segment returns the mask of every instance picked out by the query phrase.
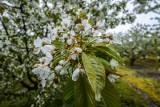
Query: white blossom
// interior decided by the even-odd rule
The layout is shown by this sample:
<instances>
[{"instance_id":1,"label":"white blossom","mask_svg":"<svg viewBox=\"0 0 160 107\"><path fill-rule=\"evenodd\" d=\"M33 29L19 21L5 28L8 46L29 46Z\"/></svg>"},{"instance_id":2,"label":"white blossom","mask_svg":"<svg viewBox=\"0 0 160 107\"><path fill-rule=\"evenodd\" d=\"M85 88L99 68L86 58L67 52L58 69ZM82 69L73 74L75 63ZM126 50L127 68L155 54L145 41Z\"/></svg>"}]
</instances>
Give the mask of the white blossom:
<instances>
[{"instance_id":1,"label":"white blossom","mask_svg":"<svg viewBox=\"0 0 160 107\"><path fill-rule=\"evenodd\" d=\"M120 77L120 76L112 74L109 74L108 78L110 81L110 82L114 83L116 79Z\"/></svg>"},{"instance_id":2,"label":"white blossom","mask_svg":"<svg viewBox=\"0 0 160 107\"><path fill-rule=\"evenodd\" d=\"M34 44L35 48L39 48L42 47L42 40L39 36L38 38L34 40Z\"/></svg>"},{"instance_id":3,"label":"white blossom","mask_svg":"<svg viewBox=\"0 0 160 107\"><path fill-rule=\"evenodd\" d=\"M66 73L66 72L63 68L60 72L61 75L65 75Z\"/></svg>"},{"instance_id":4,"label":"white blossom","mask_svg":"<svg viewBox=\"0 0 160 107\"><path fill-rule=\"evenodd\" d=\"M5 0L0 2L3 3L11 7L14 6L14 5Z\"/></svg>"},{"instance_id":5,"label":"white blossom","mask_svg":"<svg viewBox=\"0 0 160 107\"><path fill-rule=\"evenodd\" d=\"M93 33L93 36L101 36L102 33L97 30L96 29Z\"/></svg>"},{"instance_id":6,"label":"white blossom","mask_svg":"<svg viewBox=\"0 0 160 107\"><path fill-rule=\"evenodd\" d=\"M42 86L44 87L46 84L46 80L49 76L51 73L52 72L48 66L42 64L38 64L38 67L33 69L32 72L40 77Z\"/></svg>"},{"instance_id":7,"label":"white blossom","mask_svg":"<svg viewBox=\"0 0 160 107\"><path fill-rule=\"evenodd\" d=\"M73 81L77 81L80 73L80 68L76 68L73 73L72 75L72 79Z\"/></svg>"},{"instance_id":8,"label":"white blossom","mask_svg":"<svg viewBox=\"0 0 160 107\"><path fill-rule=\"evenodd\" d=\"M51 60L52 62L53 57L51 56L49 57L45 57L39 58L40 63L44 65L46 65L50 64Z\"/></svg>"},{"instance_id":9,"label":"white blossom","mask_svg":"<svg viewBox=\"0 0 160 107\"><path fill-rule=\"evenodd\" d=\"M70 16L66 17L63 18L61 23L64 28L69 26L71 24L71 20Z\"/></svg>"},{"instance_id":10,"label":"white blossom","mask_svg":"<svg viewBox=\"0 0 160 107\"><path fill-rule=\"evenodd\" d=\"M111 68L114 69L120 64L117 63L119 62L114 59L111 59L110 64Z\"/></svg>"},{"instance_id":11,"label":"white blossom","mask_svg":"<svg viewBox=\"0 0 160 107\"><path fill-rule=\"evenodd\" d=\"M59 63L61 65L65 65L66 63L66 61L64 60L60 60Z\"/></svg>"},{"instance_id":12,"label":"white blossom","mask_svg":"<svg viewBox=\"0 0 160 107\"><path fill-rule=\"evenodd\" d=\"M100 43L104 42L104 39L98 38L96 41L96 43Z\"/></svg>"},{"instance_id":13,"label":"white blossom","mask_svg":"<svg viewBox=\"0 0 160 107\"><path fill-rule=\"evenodd\" d=\"M70 34L71 36L75 36L75 32L72 30L71 29Z\"/></svg>"},{"instance_id":14,"label":"white blossom","mask_svg":"<svg viewBox=\"0 0 160 107\"><path fill-rule=\"evenodd\" d=\"M63 38L67 38L68 35L65 33L64 35L63 33Z\"/></svg>"},{"instance_id":15,"label":"white blossom","mask_svg":"<svg viewBox=\"0 0 160 107\"><path fill-rule=\"evenodd\" d=\"M46 65L50 64L51 60L52 62L53 57L51 56L49 57L45 57L45 61L44 65Z\"/></svg>"},{"instance_id":16,"label":"white blossom","mask_svg":"<svg viewBox=\"0 0 160 107\"><path fill-rule=\"evenodd\" d=\"M100 28L104 27L105 23L105 20L101 20L103 21L97 21L96 26L96 27Z\"/></svg>"},{"instance_id":17,"label":"white blossom","mask_svg":"<svg viewBox=\"0 0 160 107\"><path fill-rule=\"evenodd\" d=\"M70 39L67 39L67 44L70 45L72 44L72 38L68 38Z\"/></svg>"},{"instance_id":18,"label":"white blossom","mask_svg":"<svg viewBox=\"0 0 160 107\"><path fill-rule=\"evenodd\" d=\"M61 70L63 67L61 65L57 65L55 68L56 71Z\"/></svg>"},{"instance_id":19,"label":"white blossom","mask_svg":"<svg viewBox=\"0 0 160 107\"><path fill-rule=\"evenodd\" d=\"M45 87L46 85L46 79L42 79L41 81L42 87Z\"/></svg>"},{"instance_id":20,"label":"white blossom","mask_svg":"<svg viewBox=\"0 0 160 107\"><path fill-rule=\"evenodd\" d=\"M79 47L75 47L76 52L78 53L82 53L82 49Z\"/></svg>"},{"instance_id":21,"label":"white blossom","mask_svg":"<svg viewBox=\"0 0 160 107\"><path fill-rule=\"evenodd\" d=\"M76 60L77 55L74 53L72 54L71 55L71 59Z\"/></svg>"},{"instance_id":22,"label":"white blossom","mask_svg":"<svg viewBox=\"0 0 160 107\"><path fill-rule=\"evenodd\" d=\"M88 20L82 20L82 25L84 26L84 30L87 31L91 28L91 26L88 22Z\"/></svg>"},{"instance_id":23,"label":"white blossom","mask_svg":"<svg viewBox=\"0 0 160 107\"><path fill-rule=\"evenodd\" d=\"M46 45L41 48L41 49L44 54L49 57L51 57L51 53L55 48L55 46L51 45Z\"/></svg>"}]
</instances>

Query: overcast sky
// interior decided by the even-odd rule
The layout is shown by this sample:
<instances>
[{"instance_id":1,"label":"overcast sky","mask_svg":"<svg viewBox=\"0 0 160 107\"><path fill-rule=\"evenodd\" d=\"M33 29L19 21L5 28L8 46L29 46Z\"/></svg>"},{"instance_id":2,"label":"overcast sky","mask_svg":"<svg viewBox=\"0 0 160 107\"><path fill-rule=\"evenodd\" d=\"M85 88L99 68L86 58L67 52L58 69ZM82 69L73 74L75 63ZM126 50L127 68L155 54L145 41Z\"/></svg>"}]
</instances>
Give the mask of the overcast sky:
<instances>
[{"instance_id":1,"label":"overcast sky","mask_svg":"<svg viewBox=\"0 0 160 107\"><path fill-rule=\"evenodd\" d=\"M113 29L108 29L107 32L114 33L120 32L124 32L131 28L133 26L137 24L137 23L142 24L155 24L159 22L155 20L150 20L150 18L159 17L160 17L158 14L151 12L150 12L146 14L140 14L135 16L137 17L134 23L130 24L120 25ZM127 3L127 9L132 12L133 12L133 8L134 8L133 4L129 3Z\"/></svg>"},{"instance_id":2,"label":"overcast sky","mask_svg":"<svg viewBox=\"0 0 160 107\"><path fill-rule=\"evenodd\" d=\"M116 32L114 33L120 32L124 32L131 28L133 26L137 24L137 23L142 24L154 24L159 23L155 20L150 20L150 18L157 16L158 16L158 15L152 12L149 12L151 13L138 15L136 16L137 18L133 24L129 24L121 25L117 26L116 28L107 30L107 32L113 33Z\"/></svg>"}]
</instances>

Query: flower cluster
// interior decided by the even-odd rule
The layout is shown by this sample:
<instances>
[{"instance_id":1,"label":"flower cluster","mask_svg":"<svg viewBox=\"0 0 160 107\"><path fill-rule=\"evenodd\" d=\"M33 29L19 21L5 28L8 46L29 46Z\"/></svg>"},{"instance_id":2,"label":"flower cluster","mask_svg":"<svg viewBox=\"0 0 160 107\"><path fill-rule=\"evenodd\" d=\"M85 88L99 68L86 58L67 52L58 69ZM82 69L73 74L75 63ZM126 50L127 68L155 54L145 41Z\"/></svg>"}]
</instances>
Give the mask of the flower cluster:
<instances>
[{"instance_id":1,"label":"flower cluster","mask_svg":"<svg viewBox=\"0 0 160 107\"><path fill-rule=\"evenodd\" d=\"M76 9L78 8L74 7L72 9L76 16L73 15L66 12L66 10L61 10L63 9L59 8L60 12L60 19L56 24L52 25L54 26L48 25L49 35L48 33L47 37L42 38L38 37L34 40L35 54L40 54L38 55L44 56L43 57L39 59L40 64L36 64L34 70L33 68L33 73L39 76L41 80L42 86L45 86L47 81L61 75L68 75L66 74L72 75L72 80L75 81L78 79L79 73L84 72L84 68L81 64L81 60L80 56L83 51L87 51L87 47L89 46L93 46L95 44L99 44L104 43L109 44L111 39L112 39L112 35L111 34L107 34L104 29L105 24L105 20L100 20L96 22L92 22L94 21L89 18L92 16L91 13L84 13L82 8ZM110 61L113 66L113 68L118 65L115 63L115 61Z\"/></svg>"}]
</instances>

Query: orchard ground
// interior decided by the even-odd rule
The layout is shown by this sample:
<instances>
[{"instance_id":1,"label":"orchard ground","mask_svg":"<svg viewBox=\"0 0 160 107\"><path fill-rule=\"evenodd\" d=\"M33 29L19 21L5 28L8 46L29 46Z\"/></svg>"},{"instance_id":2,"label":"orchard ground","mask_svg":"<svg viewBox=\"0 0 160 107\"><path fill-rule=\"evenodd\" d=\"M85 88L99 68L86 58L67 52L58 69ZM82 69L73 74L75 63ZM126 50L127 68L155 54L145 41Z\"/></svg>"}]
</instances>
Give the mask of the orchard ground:
<instances>
[{"instance_id":1,"label":"orchard ground","mask_svg":"<svg viewBox=\"0 0 160 107\"><path fill-rule=\"evenodd\" d=\"M122 103L122 107L160 107L160 69L160 63L153 58L148 58L146 59L139 59L135 61L135 65L131 67L132 66L127 65L128 63L127 59L126 62L126 68L122 67L121 67L117 69L120 74L125 75L117 81L115 86L116 86L119 91L121 98Z\"/></svg>"}]
</instances>

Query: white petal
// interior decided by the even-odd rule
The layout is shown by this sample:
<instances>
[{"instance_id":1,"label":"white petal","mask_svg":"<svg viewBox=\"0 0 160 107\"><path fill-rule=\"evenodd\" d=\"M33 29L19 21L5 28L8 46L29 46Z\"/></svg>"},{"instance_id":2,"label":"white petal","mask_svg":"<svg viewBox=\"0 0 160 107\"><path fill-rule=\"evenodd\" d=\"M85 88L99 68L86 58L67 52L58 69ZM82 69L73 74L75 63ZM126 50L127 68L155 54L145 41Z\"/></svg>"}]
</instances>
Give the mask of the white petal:
<instances>
[{"instance_id":1,"label":"white petal","mask_svg":"<svg viewBox=\"0 0 160 107\"><path fill-rule=\"evenodd\" d=\"M41 79L47 79L49 75L49 72L47 72L43 71L40 75Z\"/></svg>"},{"instance_id":2,"label":"white petal","mask_svg":"<svg viewBox=\"0 0 160 107\"><path fill-rule=\"evenodd\" d=\"M53 58L51 53L50 52L46 52L48 53L45 53L46 57L52 57Z\"/></svg>"},{"instance_id":3,"label":"white petal","mask_svg":"<svg viewBox=\"0 0 160 107\"><path fill-rule=\"evenodd\" d=\"M101 36L101 32L100 32L97 30L95 30L93 34L93 36Z\"/></svg>"},{"instance_id":4,"label":"white petal","mask_svg":"<svg viewBox=\"0 0 160 107\"><path fill-rule=\"evenodd\" d=\"M56 46L51 45L45 45L45 46L41 48L42 51L45 55L48 51L49 53L56 48L54 47Z\"/></svg>"},{"instance_id":5,"label":"white petal","mask_svg":"<svg viewBox=\"0 0 160 107\"><path fill-rule=\"evenodd\" d=\"M75 33L72 29L70 33L71 36L75 36Z\"/></svg>"},{"instance_id":6,"label":"white petal","mask_svg":"<svg viewBox=\"0 0 160 107\"><path fill-rule=\"evenodd\" d=\"M41 80L42 87L45 87L46 83L46 80L44 79Z\"/></svg>"},{"instance_id":7,"label":"white petal","mask_svg":"<svg viewBox=\"0 0 160 107\"><path fill-rule=\"evenodd\" d=\"M85 31L89 30L91 27L91 26L88 22L88 20L82 20L82 24L84 27Z\"/></svg>"},{"instance_id":8,"label":"white petal","mask_svg":"<svg viewBox=\"0 0 160 107\"><path fill-rule=\"evenodd\" d=\"M14 5L5 0L0 2L3 3L11 7L14 6Z\"/></svg>"},{"instance_id":9,"label":"white petal","mask_svg":"<svg viewBox=\"0 0 160 107\"><path fill-rule=\"evenodd\" d=\"M53 57L45 57L45 61L44 65L47 65L52 61Z\"/></svg>"},{"instance_id":10,"label":"white petal","mask_svg":"<svg viewBox=\"0 0 160 107\"><path fill-rule=\"evenodd\" d=\"M99 37L96 41L97 43L101 43L105 41L104 40L100 38Z\"/></svg>"},{"instance_id":11,"label":"white petal","mask_svg":"<svg viewBox=\"0 0 160 107\"><path fill-rule=\"evenodd\" d=\"M64 60L60 60L59 63L61 65L65 65L66 63L66 61Z\"/></svg>"},{"instance_id":12,"label":"white petal","mask_svg":"<svg viewBox=\"0 0 160 107\"><path fill-rule=\"evenodd\" d=\"M61 22L61 23L63 27L68 26L70 25L71 21L70 16L66 17L64 17Z\"/></svg>"},{"instance_id":13,"label":"white petal","mask_svg":"<svg viewBox=\"0 0 160 107\"><path fill-rule=\"evenodd\" d=\"M67 38L68 35L65 33L64 35L63 33L63 38Z\"/></svg>"},{"instance_id":14,"label":"white petal","mask_svg":"<svg viewBox=\"0 0 160 107\"><path fill-rule=\"evenodd\" d=\"M63 68L60 72L61 75L65 75L66 73L66 72Z\"/></svg>"},{"instance_id":15,"label":"white petal","mask_svg":"<svg viewBox=\"0 0 160 107\"><path fill-rule=\"evenodd\" d=\"M71 59L76 60L76 54L72 54L71 57Z\"/></svg>"},{"instance_id":16,"label":"white petal","mask_svg":"<svg viewBox=\"0 0 160 107\"><path fill-rule=\"evenodd\" d=\"M59 65L55 67L56 72L57 71L63 68L61 65Z\"/></svg>"},{"instance_id":17,"label":"white petal","mask_svg":"<svg viewBox=\"0 0 160 107\"><path fill-rule=\"evenodd\" d=\"M91 27L91 25L90 24L86 24L85 27L85 31L88 31Z\"/></svg>"},{"instance_id":18,"label":"white petal","mask_svg":"<svg viewBox=\"0 0 160 107\"><path fill-rule=\"evenodd\" d=\"M83 52L82 51L82 49L78 47L75 47L75 50L79 53Z\"/></svg>"},{"instance_id":19,"label":"white petal","mask_svg":"<svg viewBox=\"0 0 160 107\"><path fill-rule=\"evenodd\" d=\"M97 27L100 28L104 26L105 22L105 20L101 20L103 21L98 21L96 24Z\"/></svg>"},{"instance_id":20,"label":"white petal","mask_svg":"<svg viewBox=\"0 0 160 107\"><path fill-rule=\"evenodd\" d=\"M58 36L53 35L49 37L52 39L50 40L56 40L56 37Z\"/></svg>"},{"instance_id":21,"label":"white petal","mask_svg":"<svg viewBox=\"0 0 160 107\"><path fill-rule=\"evenodd\" d=\"M120 77L120 76L112 74L109 74L108 78L110 81L110 82L114 83L116 79Z\"/></svg>"},{"instance_id":22,"label":"white petal","mask_svg":"<svg viewBox=\"0 0 160 107\"><path fill-rule=\"evenodd\" d=\"M36 69L35 67L32 71L33 73L37 75L37 73L38 75L41 70L41 68L37 67Z\"/></svg>"},{"instance_id":23,"label":"white petal","mask_svg":"<svg viewBox=\"0 0 160 107\"><path fill-rule=\"evenodd\" d=\"M67 40L67 44L70 45L72 44L72 38L68 39Z\"/></svg>"},{"instance_id":24,"label":"white petal","mask_svg":"<svg viewBox=\"0 0 160 107\"><path fill-rule=\"evenodd\" d=\"M119 62L114 59L111 59L110 64L112 69L115 69L119 64L117 63Z\"/></svg>"},{"instance_id":25,"label":"white petal","mask_svg":"<svg viewBox=\"0 0 160 107\"><path fill-rule=\"evenodd\" d=\"M41 67L42 71L41 70L40 75L41 79L45 79L48 78L48 77L50 73L51 72L49 67L48 66L44 66L42 69Z\"/></svg>"},{"instance_id":26,"label":"white petal","mask_svg":"<svg viewBox=\"0 0 160 107\"><path fill-rule=\"evenodd\" d=\"M72 75L72 79L73 81L77 81L79 76L80 70L80 68L76 68L78 69L75 69Z\"/></svg>"},{"instance_id":27,"label":"white petal","mask_svg":"<svg viewBox=\"0 0 160 107\"><path fill-rule=\"evenodd\" d=\"M37 49L38 48L42 47L42 42L41 38L38 37L35 41L34 39L34 45Z\"/></svg>"}]
</instances>

